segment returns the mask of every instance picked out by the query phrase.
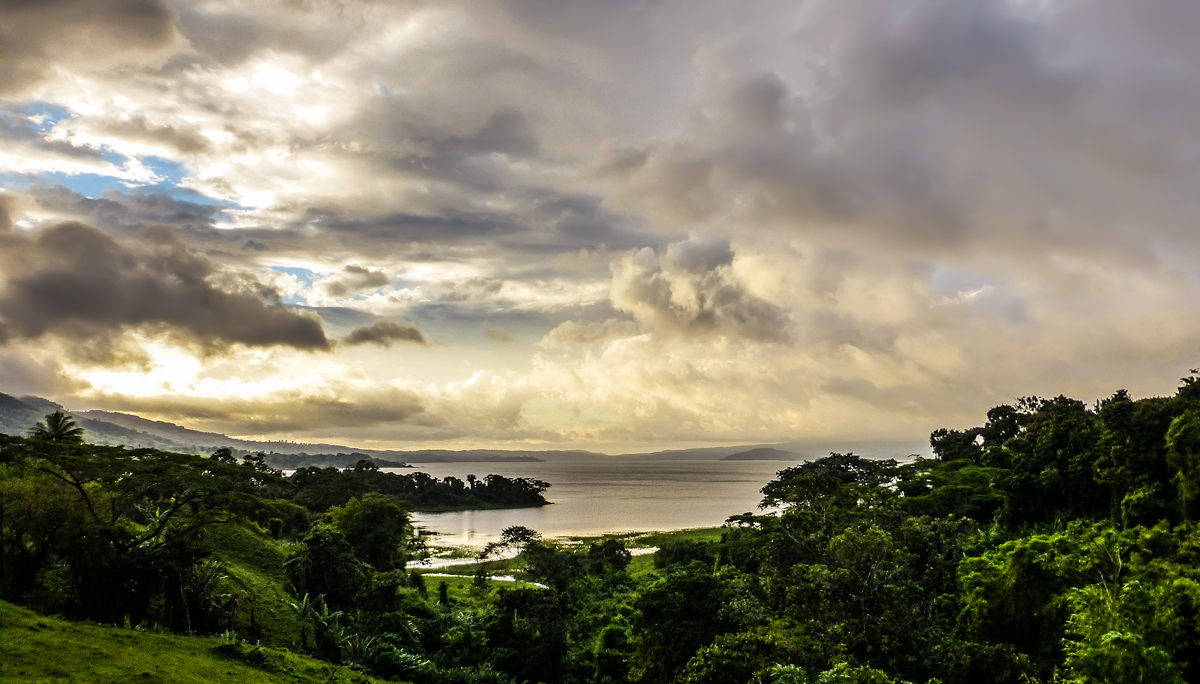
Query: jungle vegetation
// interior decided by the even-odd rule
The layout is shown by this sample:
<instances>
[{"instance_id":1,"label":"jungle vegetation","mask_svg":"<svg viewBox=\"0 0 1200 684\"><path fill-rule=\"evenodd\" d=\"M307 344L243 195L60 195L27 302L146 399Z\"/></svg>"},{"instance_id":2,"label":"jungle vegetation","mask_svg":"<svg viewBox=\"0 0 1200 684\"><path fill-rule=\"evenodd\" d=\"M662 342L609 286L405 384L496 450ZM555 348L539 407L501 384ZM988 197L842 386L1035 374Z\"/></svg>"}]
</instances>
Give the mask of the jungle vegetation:
<instances>
[{"instance_id":1,"label":"jungle vegetation","mask_svg":"<svg viewBox=\"0 0 1200 684\"><path fill-rule=\"evenodd\" d=\"M1200 381L1193 373L1173 396L1134 399L1122 390L1092 406L1066 397L1028 398L993 408L977 428L936 430L930 437L934 458L896 462L836 453L780 471L763 489L763 512L734 516L714 535L667 535L654 555L633 557L621 537L569 544L542 539L533 529L509 528L497 546L520 552L512 561L483 560L452 578L427 577L412 560L419 550L406 513L424 497L479 503L513 487L540 498L546 483L501 479L454 483L380 473L365 462L345 471L305 469L286 479L260 461L91 446L45 435L0 439L4 599L46 613L133 628L222 635L224 652L252 663L262 649L288 649L379 678L423 684L491 683L602 684L752 684L1104 682L1200 682ZM518 585L490 578L499 572L518 575Z\"/></svg>"}]
</instances>

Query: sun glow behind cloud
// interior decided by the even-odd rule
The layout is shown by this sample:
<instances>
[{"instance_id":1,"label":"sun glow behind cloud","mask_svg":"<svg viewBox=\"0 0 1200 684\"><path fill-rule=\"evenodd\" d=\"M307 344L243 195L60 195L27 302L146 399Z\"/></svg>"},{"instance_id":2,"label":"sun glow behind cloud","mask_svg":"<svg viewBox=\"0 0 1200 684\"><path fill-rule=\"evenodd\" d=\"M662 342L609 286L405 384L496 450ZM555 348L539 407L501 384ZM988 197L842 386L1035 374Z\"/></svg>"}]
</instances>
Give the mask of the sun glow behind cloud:
<instances>
[{"instance_id":1,"label":"sun glow behind cloud","mask_svg":"<svg viewBox=\"0 0 1200 684\"><path fill-rule=\"evenodd\" d=\"M147 358L143 364L131 369L114 369L82 367L68 370L99 392L126 395L137 397L149 397L178 392L194 393L197 389L195 380L202 367L200 359L180 349L160 343L144 343L141 347Z\"/></svg>"}]
</instances>

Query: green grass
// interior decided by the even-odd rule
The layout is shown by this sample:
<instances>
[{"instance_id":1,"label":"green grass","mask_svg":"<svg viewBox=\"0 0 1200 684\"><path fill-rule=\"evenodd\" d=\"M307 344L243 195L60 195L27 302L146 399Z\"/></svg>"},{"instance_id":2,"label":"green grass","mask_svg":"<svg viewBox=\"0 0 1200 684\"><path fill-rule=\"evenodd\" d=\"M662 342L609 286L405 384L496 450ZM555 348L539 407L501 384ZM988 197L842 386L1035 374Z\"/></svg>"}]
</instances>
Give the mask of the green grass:
<instances>
[{"instance_id":1,"label":"green grass","mask_svg":"<svg viewBox=\"0 0 1200 684\"><path fill-rule=\"evenodd\" d=\"M251 597L246 606L240 610L235 623L235 630L243 636L250 636L250 602L254 605L255 617L261 632L261 641L266 645L290 648L298 647L299 621L288 603L292 598L286 590L289 584L283 565L287 555L287 548L250 523L219 526L210 533L207 540L230 579L222 591L242 593Z\"/></svg>"},{"instance_id":2,"label":"green grass","mask_svg":"<svg viewBox=\"0 0 1200 684\"><path fill-rule=\"evenodd\" d=\"M601 542L608 539L615 539L623 542L627 548L637 548L660 547L667 543L685 540L696 541L716 541L720 539L722 533L727 528L719 527L707 527L648 533L627 533L585 537L567 537L570 542L579 544L585 548L592 543Z\"/></svg>"},{"instance_id":3,"label":"green grass","mask_svg":"<svg viewBox=\"0 0 1200 684\"><path fill-rule=\"evenodd\" d=\"M670 543L682 541L709 542L719 541L726 527L708 527L649 533L627 533L589 537L568 537L563 540L570 547L581 553L585 552L590 544L610 539L620 540L629 548L658 548ZM426 570L416 564L409 568L422 573L438 573L454 576L450 577L427 577L427 584L430 592L436 592L438 581L445 580L454 595L464 595L472 586L473 576L479 563L450 566ZM487 570L491 574L521 576L521 563L514 559L483 561ZM633 556L627 571L636 580L654 571L654 559L652 554ZM515 583L492 580L489 585L494 589L512 587Z\"/></svg>"},{"instance_id":4,"label":"green grass","mask_svg":"<svg viewBox=\"0 0 1200 684\"><path fill-rule=\"evenodd\" d=\"M436 573L440 576L426 576L427 595L430 601L436 601L439 582L446 582L452 602L482 608L489 596L499 589L513 588L517 586L515 581L488 579L486 592L474 587L474 565L434 569L422 572L418 567L417 571L424 575L428 573ZM506 564L505 567L492 567L491 561L488 568L489 574L514 575L514 568ZM526 586L528 581L523 579L520 586ZM518 571L515 576L522 576Z\"/></svg>"},{"instance_id":5,"label":"green grass","mask_svg":"<svg viewBox=\"0 0 1200 684\"><path fill-rule=\"evenodd\" d=\"M718 527L686 529L666 532L657 532L636 536L633 540L631 547L661 547L670 542L689 541L703 542L720 540L722 534L728 528Z\"/></svg>"},{"instance_id":6,"label":"green grass","mask_svg":"<svg viewBox=\"0 0 1200 684\"><path fill-rule=\"evenodd\" d=\"M347 669L281 650L236 644L222 645L217 639L153 633L73 622L43 616L4 602L0 602L0 682L7 684L61 683L100 684L127 682L174 684L241 684L296 683L370 684L381 681Z\"/></svg>"},{"instance_id":7,"label":"green grass","mask_svg":"<svg viewBox=\"0 0 1200 684\"><path fill-rule=\"evenodd\" d=\"M478 556L480 550L470 547L442 546L436 546L430 545L429 550L432 558L439 559L457 559L474 558Z\"/></svg>"},{"instance_id":8,"label":"green grass","mask_svg":"<svg viewBox=\"0 0 1200 684\"><path fill-rule=\"evenodd\" d=\"M719 541L722 534L728 528L720 527L707 527L648 533L629 533L596 537L573 537L569 540L585 549L588 545L608 539L616 539L624 543L627 548L660 548L665 545L682 541L711 542ZM654 558L652 554L633 556L627 571L632 578L639 581L654 571Z\"/></svg>"}]
</instances>

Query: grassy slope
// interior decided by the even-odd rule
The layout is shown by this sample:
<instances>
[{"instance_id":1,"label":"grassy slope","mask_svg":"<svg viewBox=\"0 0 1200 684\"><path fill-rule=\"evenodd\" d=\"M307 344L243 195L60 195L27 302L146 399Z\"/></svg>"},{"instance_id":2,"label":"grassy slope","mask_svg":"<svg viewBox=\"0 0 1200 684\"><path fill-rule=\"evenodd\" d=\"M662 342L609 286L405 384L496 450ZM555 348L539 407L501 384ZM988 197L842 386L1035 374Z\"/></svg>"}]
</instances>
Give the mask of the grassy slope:
<instances>
[{"instance_id":1,"label":"grassy slope","mask_svg":"<svg viewBox=\"0 0 1200 684\"><path fill-rule=\"evenodd\" d=\"M287 602L293 600L285 590L289 585L283 565L288 553L285 545L276 541L253 525L245 524L219 526L210 533L207 540L230 579L227 587L221 590L252 595L255 608L255 616L261 631L261 642L271 646L290 648L298 647L299 621ZM236 628L239 634L250 635L250 611L248 607L239 611Z\"/></svg>"},{"instance_id":2,"label":"grassy slope","mask_svg":"<svg viewBox=\"0 0 1200 684\"><path fill-rule=\"evenodd\" d=\"M219 647L216 639L151 633L65 621L42 616L0 601L0 680L6 684L45 682L72 682L95 684L136 681L149 683L196 684L222 683L251 684L282 682L301 684L311 683L368 684L381 681L353 671L280 650L241 646Z\"/></svg>"}]
</instances>

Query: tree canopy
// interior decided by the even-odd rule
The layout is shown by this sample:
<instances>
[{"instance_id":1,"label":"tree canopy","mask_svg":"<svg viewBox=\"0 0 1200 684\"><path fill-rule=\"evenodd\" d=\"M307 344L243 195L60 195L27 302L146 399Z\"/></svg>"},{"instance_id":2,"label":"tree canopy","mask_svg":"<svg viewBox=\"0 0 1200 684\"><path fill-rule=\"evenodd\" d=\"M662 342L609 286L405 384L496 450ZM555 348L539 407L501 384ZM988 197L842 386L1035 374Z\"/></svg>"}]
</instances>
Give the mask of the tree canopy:
<instances>
[{"instance_id":1,"label":"tree canopy","mask_svg":"<svg viewBox=\"0 0 1200 684\"><path fill-rule=\"evenodd\" d=\"M919 683L962 684L1200 682L1200 383L1193 375L1172 396L1135 399L1122 390L1091 406L1065 396L1024 398L989 410L981 426L936 430L929 436L934 458L876 459L838 452L781 470L763 488L762 511L731 517L716 537L700 538L682 532L664 541L652 557L631 555L621 536L570 545L523 526L508 526L465 576L440 578L435 598L409 563L421 547L407 510L432 503L524 502L538 506L547 483L523 478L445 478L384 472L365 460L346 470L305 468L286 479L259 460L132 450L39 438L0 437L1 551L0 596L64 615L112 623L146 624L180 632L257 634L258 617L289 621L290 647L379 676L422 684L764 684ZM249 577L278 576L238 594L222 558L257 562ZM496 567L529 581L513 587L487 578ZM285 606L264 598L273 591L288 596ZM232 552L228 530L245 531Z\"/></svg>"}]
</instances>

